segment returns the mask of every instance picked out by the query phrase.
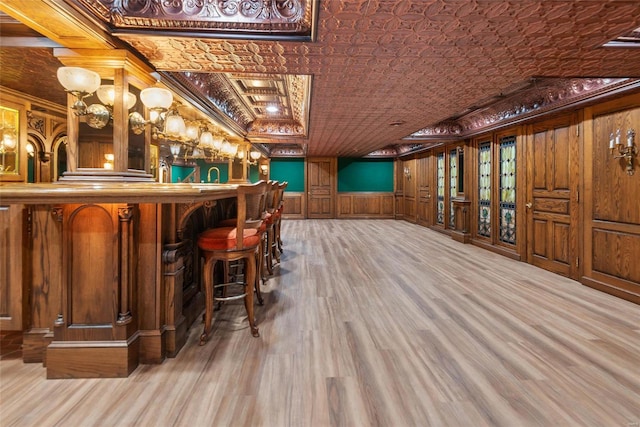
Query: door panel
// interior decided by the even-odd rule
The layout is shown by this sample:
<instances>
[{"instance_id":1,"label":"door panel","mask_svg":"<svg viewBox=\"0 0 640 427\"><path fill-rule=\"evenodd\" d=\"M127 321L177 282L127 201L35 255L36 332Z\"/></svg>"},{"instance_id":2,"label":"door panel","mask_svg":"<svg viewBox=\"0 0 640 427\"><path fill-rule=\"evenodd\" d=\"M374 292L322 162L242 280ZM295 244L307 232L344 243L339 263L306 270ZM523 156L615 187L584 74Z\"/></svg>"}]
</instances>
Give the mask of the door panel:
<instances>
[{"instance_id":1,"label":"door panel","mask_svg":"<svg viewBox=\"0 0 640 427\"><path fill-rule=\"evenodd\" d=\"M336 189L335 190L336 158L307 158L308 212L308 218L335 218L335 202L334 204Z\"/></svg>"},{"instance_id":2,"label":"door panel","mask_svg":"<svg viewBox=\"0 0 640 427\"><path fill-rule=\"evenodd\" d=\"M578 173L576 128L571 117L567 116L555 120L536 125L532 129L528 153L528 163L530 171L527 193L528 220L527 259L532 264L569 277L577 278L577 203Z\"/></svg>"}]
</instances>

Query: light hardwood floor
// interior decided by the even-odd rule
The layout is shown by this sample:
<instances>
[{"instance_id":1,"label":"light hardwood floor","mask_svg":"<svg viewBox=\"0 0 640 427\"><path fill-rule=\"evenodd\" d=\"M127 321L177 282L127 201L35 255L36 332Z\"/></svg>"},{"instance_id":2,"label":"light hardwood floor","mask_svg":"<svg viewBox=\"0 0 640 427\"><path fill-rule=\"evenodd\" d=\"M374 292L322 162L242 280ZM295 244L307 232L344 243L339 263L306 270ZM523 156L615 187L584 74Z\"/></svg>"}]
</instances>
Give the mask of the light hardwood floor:
<instances>
[{"instance_id":1,"label":"light hardwood floor","mask_svg":"<svg viewBox=\"0 0 640 427\"><path fill-rule=\"evenodd\" d=\"M188 343L176 358L159 365L142 365L127 379L46 380L44 367L15 360L0 360L1 403L0 425L5 426L502 426L555 426L640 427L640 307L548 272L469 245L460 244L439 233L401 221L385 220L284 220L282 229L285 248L282 264L264 290L265 306L255 308L261 338L250 337L242 303L226 306L215 314L214 335L204 347L197 346L201 325L195 324Z\"/></svg>"}]
</instances>

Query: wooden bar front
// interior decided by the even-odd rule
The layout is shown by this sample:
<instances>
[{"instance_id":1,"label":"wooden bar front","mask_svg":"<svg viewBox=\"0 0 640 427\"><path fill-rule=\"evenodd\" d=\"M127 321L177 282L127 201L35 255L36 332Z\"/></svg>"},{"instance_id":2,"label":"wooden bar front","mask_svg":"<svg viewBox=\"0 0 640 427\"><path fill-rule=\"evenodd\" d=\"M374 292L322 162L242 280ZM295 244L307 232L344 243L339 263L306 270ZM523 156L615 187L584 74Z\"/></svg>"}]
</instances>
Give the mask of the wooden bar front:
<instances>
[{"instance_id":1,"label":"wooden bar front","mask_svg":"<svg viewBox=\"0 0 640 427\"><path fill-rule=\"evenodd\" d=\"M188 329L203 308L199 256L194 236L221 219L224 206L234 201L237 185L132 183L103 183L77 184L16 184L0 187L0 203L14 220L10 229L23 229L22 238L11 240L10 250L22 254L22 271L15 272L5 287L28 293L25 308L29 313L24 335L23 356L25 362L41 362L47 367L47 378L126 377L141 363L158 363L177 354L186 341ZM15 224L17 218L22 224Z\"/></svg>"}]
</instances>

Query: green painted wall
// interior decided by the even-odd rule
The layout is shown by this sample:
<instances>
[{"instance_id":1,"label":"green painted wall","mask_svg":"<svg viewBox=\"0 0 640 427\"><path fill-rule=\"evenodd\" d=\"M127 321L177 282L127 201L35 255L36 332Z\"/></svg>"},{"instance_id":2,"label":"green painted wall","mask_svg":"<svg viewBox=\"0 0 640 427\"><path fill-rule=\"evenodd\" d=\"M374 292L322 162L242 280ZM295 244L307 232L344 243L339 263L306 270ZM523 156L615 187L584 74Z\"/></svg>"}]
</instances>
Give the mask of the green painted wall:
<instances>
[{"instance_id":1,"label":"green painted wall","mask_svg":"<svg viewBox=\"0 0 640 427\"><path fill-rule=\"evenodd\" d=\"M30 183L34 183L35 181L35 161L34 157L30 156L28 156L27 163L27 182Z\"/></svg>"},{"instance_id":2,"label":"green painted wall","mask_svg":"<svg viewBox=\"0 0 640 427\"><path fill-rule=\"evenodd\" d=\"M182 182L193 170L193 168L191 167L185 167L173 165L171 167L171 182L174 183Z\"/></svg>"},{"instance_id":3,"label":"green painted wall","mask_svg":"<svg viewBox=\"0 0 640 427\"><path fill-rule=\"evenodd\" d=\"M337 175L338 185L338 192L394 192L394 164L393 159L371 159L349 158L338 158L338 171Z\"/></svg>"},{"instance_id":4,"label":"green painted wall","mask_svg":"<svg viewBox=\"0 0 640 427\"><path fill-rule=\"evenodd\" d=\"M285 191L288 192L305 192L304 159L302 158L275 158L271 160L270 167L270 179L282 182L287 181L288 185Z\"/></svg>"},{"instance_id":5,"label":"green painted wall","mask_svg":"<svg viewBox=\"0 0 640 427\"><path fill-rule=\"evenodd\" d=\"M260 175L258 166L257 164L255 165L249 165L249 179L251 183L255 183L262 179Z\"/></svg>"}]
</instances>

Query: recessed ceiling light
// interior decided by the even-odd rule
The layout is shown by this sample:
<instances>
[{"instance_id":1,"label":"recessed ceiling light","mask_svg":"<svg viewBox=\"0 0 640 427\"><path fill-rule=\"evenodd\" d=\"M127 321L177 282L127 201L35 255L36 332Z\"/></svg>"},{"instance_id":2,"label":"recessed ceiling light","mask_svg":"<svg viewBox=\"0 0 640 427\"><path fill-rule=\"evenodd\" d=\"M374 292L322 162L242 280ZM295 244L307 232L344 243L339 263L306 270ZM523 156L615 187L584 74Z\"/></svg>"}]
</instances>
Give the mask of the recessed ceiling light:
<instances>
[{"instance_id":1,"label":"recessed ceiling light","mask_svg":"<svg viewBox=\"0 0 640 427\"><path fill-rule=\"evenodd\" d=\"M278 112L279 111L279 107L276 105L269 105L266 107L266 111L272 113Z\"/></svg>"}]
</instances>

